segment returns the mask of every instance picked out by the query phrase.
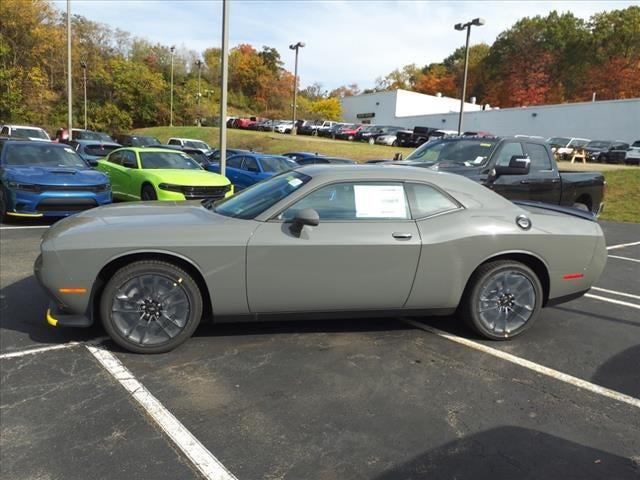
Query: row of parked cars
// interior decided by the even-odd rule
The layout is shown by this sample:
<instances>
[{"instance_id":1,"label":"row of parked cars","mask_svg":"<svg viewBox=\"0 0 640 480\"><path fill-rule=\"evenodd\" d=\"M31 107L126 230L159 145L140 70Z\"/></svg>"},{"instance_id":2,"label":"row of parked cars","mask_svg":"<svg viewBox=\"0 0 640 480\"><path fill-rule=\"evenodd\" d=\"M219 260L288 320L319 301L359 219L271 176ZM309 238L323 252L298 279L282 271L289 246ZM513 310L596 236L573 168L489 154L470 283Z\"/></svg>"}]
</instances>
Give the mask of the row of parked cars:
<instances>
[{"instance_id":1,"label":"row of parked cars","mask_svg":"<svg viewBox=\"0 0 640 480\"><path fill-rule=\"evenodd\" d=\"M227 149L227 162L225 176L220 175L220 152L201 140L184 138L172 138L164 145L155 137L131 134L115 135L107 140L102 133L85 130L73 130L73 140L56 137L52 142L44 130L26 126L28 131L11 128L8 133L0 136L0 217L4 220L9 217L62 217L90 208L117 201L146 200L220 200L271 176L309 164L355 164L353 160L324 156L310 152L287 152L282 155L275 155L246 150Z\"/></svg>"}]
</instances>

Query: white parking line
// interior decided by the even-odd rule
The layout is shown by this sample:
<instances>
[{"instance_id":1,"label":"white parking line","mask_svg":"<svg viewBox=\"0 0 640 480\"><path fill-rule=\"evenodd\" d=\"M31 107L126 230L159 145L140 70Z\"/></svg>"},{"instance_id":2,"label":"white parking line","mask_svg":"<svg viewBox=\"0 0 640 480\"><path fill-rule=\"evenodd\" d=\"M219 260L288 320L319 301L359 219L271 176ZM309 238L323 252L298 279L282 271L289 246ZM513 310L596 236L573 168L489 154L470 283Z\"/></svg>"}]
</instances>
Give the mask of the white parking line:
<instances>
[{"instance_id":1,"label":"white parking line","mask_svg":"<svg viewBox=\"0 0 640 480\"><path fill-rule=\"evenodd\" d=\"M587 293L583 296L590 298L611 303L628 307L638 309L640 309L640 305L623 301L600 296Z\"/></svg>"},{"instance_id":2,"label":"white parking line","mask_svg":"<svg viewBox=\"0 0 640 480\"><path fill-rule=\"evenodd\" d=\"M640 241L636 241L638 242L634 242L628 243L615 245L611 246L607 246L607 250L612 250L619 249L631 246L640 245Z\"/></svg>"},{"instance_id":3,"label":"white parking line","mask_svg":"<svg viewBox=\"0 0 640 480\"><path fill-rule=\"evenodd\" d=\"M66 349L74 347L80 345L84 345L88 343L95 344L101 343L109 337L100 337L95 339L90 342L80 342L76 341L42 347L31 348L18 351L0 354L0 359L4 360L5 359L14 358L56 350Z\"/></svg>"},{"instance_id":4,"label":"white parking line","mask_svg":"<svg viewBox=\"0 0 640 480\"><path fill-rule=\"evenodd\" d=\"M403 319L403 321L415 327L451 341L474 349L520 366L590 392L622 402L640 409L640 399L606 388L533 362L471 340L451 334L410 319Z\"/></svg>"},{"instance_id":5,"label":"white parking line","mask_svg":"<svg viewBox=\"0 0 640 480\"><path fill-rule=\"evenodd\" d=\"M0 227L0 230L9 230L30 229L35 229L50 228L50 226L48 225L45 225L41 226L11 226L7 227L7 226Z\"/></svg>"},{"instance_id":6,"label":"white parking line","mask_svg":"<svg viewBox=\"0 0 640 480\"><path fill-rule=\"evenodd\" d=\"M608 258L618 259L623 260L635 262L640 263L640 260L631 258L613 255L608 255Z\"/></svg>"},{"instance_id":7,"label":"white parking line","mask_svg":"<svg viewBox=\"0 0 640 480\"><path fill-rule=\"evenodd\" d=\"M86 347L109 373L129 392L132 397L157 424L173 442L187 457L201 474L208 480L236 480L236 477L227 470L208 449L203 446L200 441L155 398L133 375L120 361L114 354L107 350L93 346L87 345Z\"/></svg>"},{"instance_id":8,"label":"white parking line","mask_svg":"<svg viewBox=\"0 0 640 480\"><path fill-rule=\"evenodd\" d=\"M640 296L623 292L620 292L606 289L598 287L591 287L591 290L599 291L605 293L614 294L612 295L622 296L626 297L640 300Z\"/></svg>"}]
</instances>

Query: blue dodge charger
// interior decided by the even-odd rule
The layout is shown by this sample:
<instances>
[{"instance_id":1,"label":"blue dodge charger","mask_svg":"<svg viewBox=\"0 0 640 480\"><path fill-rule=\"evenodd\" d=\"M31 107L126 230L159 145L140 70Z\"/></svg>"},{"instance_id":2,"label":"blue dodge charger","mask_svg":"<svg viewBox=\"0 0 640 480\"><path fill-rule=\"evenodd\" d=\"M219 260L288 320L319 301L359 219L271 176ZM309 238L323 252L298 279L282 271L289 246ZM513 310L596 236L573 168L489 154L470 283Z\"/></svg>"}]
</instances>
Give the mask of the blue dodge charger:
<instances>
[{"instance_id":1,"label":"blue dodge charger","mask_svg":"<svg viewBox=\"0 0 640 480\"><path fill-rule=\"evenodd\" d=\"M272 155L253 152L248 152L230 156L227 160L225 174L234 186L236 191L242 190L252 185L265 179L283 172L297 168L299 166L295 161L283 156ZM220 162L209 164L206 169L215 173L220 173Z\"/></svg>"},{"instance_id":2,"label":"blue dodge charger","mask_svg":"<svg viewBox=\"0 0 640 480\"><path fill-rule=\"evenodd\" d=\"M108 177L104 174L93 169L68 145L45 142L10 140L0 140L0 217L3 221L7 217L60 217L67 216L82 210L110 203L112 199L111 188Z\"/></svg>"}]
</instances>

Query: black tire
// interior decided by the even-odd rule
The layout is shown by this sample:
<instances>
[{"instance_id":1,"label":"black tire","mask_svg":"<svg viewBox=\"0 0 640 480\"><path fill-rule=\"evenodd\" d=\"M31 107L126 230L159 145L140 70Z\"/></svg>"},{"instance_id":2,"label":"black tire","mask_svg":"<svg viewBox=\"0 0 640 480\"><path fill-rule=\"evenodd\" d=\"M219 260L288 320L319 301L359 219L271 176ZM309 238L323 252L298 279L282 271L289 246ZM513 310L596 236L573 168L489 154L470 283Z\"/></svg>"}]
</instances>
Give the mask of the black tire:
<instances>
[{"instance_id":1,"label":"black tire","mask_svg":"<svg viewBox=\"0 0 640 480\"><path fill-rule=\"evenodd\" d=\"M118 270L107 283L100 298L100 314L103 325L108 334L119 346L136 353L162 353L172 350L191 337L200 322L203 310L202 295L195 280L185 271L172 263L156 260L142 260L130 264ZM126 308L128 306L138 309Z\"/></svg>"},{"instance_id":2,"label":"black tire","mask_svg":"<svg viewBox=\"0 0 640 480\"><path fill-rule=\"evenodd\" d=\"M0 186L0 222L2 223L6 223L9 218L7 214L7 207L5 199L5 195L2 186Z\"/></svg>"},{"instance_id":3,"label":"black tire","mask_svg":"<svg viewBox=\"0 0 640 480\"><path fill-rule=\"evenodd\" d=\"M153 201L157 200L157 194L153 186L149 184L145 184L142 188L141 193L141 200L144 201Z\"/></svg>"},{"instance_id":4,"label":"black tire","mask_svg":"<svg viewBox=\"0 0 640 480\"><path fill-rule=\"evenodd\" d=\"M397 147L398 145L397 139L396 141L395 139L392 143L393 148L394 147Z\"/></svg>"},{"instance_id":5,"label":"black tire","mask_svg":"<svg viewBox=\"0 0 640 480\"><path fill-rule=\"evenodd\" d=\"M459 311L468 325L480 335L490 340L505 340L516 337L531 327L536 320L542 307L543 289L540 281L535 273L528 267L522 263L510 260L497 260L480 266L470 278L461 301ZM505 305L491 307L489 301L484 297L486 304L484 309L481 313L481 295L485 289L489 288L501 278L508 278L510 277L526 279L527 283L523 284L528 294L526 305L527 309L517 303L508 303L513 295L510 288L498 291L494 290L496 298L500 298L500 302L505 301ZM484 314L489 311L493 312L489 315L504 315L505 321L502 329L498 328L498 321L494 321L494 328L490 329L490 324ZM520 312L530 312L527 318L515 313L513 324L508 329L509 316L514 314L506 310L511 307L513 312L521 306ZM503 288L507 282L502 281Z\"/></svg>"}]
</instances>

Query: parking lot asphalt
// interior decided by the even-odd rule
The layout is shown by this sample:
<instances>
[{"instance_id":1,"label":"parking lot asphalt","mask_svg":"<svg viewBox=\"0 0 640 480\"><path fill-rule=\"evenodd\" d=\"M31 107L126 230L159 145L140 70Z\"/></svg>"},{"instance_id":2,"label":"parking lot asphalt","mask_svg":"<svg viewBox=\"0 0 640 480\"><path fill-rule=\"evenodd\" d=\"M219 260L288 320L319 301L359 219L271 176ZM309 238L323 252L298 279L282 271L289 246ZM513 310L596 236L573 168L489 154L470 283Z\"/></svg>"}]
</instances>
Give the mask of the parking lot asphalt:
<instances>
[{"instance_id":1,"label":"parking lot asphalt","mask_svg":"<svg viewBox=\"0 0 640 480\"><path fill-rule=\"evenodd\" d=\"M588 478L617 479L640 478L640 408L460 344L397 319L341 321L280 322L265 324L202 325L195 337L174 352L146 357L122 352L109 342L104 343L151 394L237 478L337 479L502 478ZM149 415L95 359L83 343L100 341L104 334L99 326L86 331L49 328L42 318L48 301L33 278L32 268L45 225L21 225L0 225L0 454L0 478L200 478L202 474ZM640 240L640 225L602 223L609 246L625 245L608 251L612 258L592 295L544 311L537 324L523 336L508 342L487 342L472 335L456 317L418 319L420 323L624 394L627 398L640 399L640 245L626 245ZM28 349L63 345L67 348L23 355Z\"/></svg>"}]
</instances>

